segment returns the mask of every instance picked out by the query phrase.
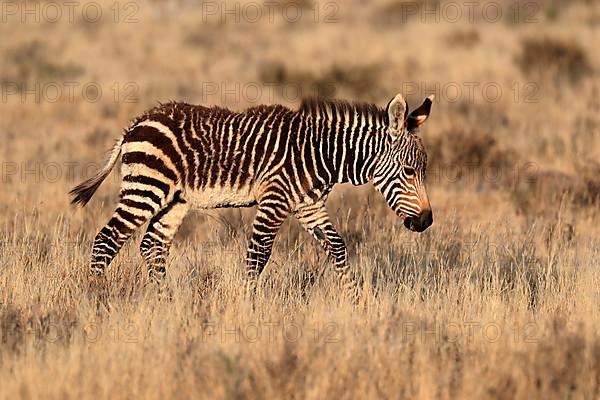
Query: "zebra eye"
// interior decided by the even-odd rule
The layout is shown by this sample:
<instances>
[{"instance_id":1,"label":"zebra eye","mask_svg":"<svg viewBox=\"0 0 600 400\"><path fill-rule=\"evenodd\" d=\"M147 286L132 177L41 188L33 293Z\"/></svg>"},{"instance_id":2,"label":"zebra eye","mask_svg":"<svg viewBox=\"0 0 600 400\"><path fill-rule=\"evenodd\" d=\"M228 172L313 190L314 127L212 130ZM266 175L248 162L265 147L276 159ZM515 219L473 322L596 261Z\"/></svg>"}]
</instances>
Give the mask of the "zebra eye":
<instances>
[{"instance_id":1,"label":"zebra eye","mask_svg":"<svg viewBox=\"0 0 600 400\"><path fill-rule=\"evenodd\" d=\"M411 177L415 175L415 171L414 168L408 166L404 166L406 167L403 167L404 172L406 176Z\"/></svg>"}]
</instances>

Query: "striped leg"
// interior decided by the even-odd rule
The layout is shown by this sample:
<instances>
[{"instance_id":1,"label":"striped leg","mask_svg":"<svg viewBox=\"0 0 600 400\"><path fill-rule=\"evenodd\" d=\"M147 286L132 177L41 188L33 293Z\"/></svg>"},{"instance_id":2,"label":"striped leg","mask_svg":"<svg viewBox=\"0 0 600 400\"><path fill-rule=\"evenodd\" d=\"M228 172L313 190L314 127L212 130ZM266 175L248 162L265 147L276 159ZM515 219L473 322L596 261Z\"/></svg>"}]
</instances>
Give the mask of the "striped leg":
<instances>
[{"instance_id":1,"label":"striped leg","mask_svg":"<svg viewBox=\"0 0 600 400\"><path fill-rule=\"evenodd\" d=\"M253 225L253 231L247 251L246 266L247 264L247 289L252 296L255 292L258 278L268 261L270 257L274 240L281 225L287 217L288 213L287 207L276 201L271 201L267 200L259 204Z\"/></svg>"},{"instance_id":2,"label":"striped leg","mask_svg":"<svg viewBox=\"0 0 600 400\"><path fill-rule=\"evenodd\" d=\"M189 205L186 200L178 196L176 196L166 207L161 210L152 218L141 242L140 247L140 251L147 265L150 279L160 287L163 285L166 274L166 261L172 241L176 233L189 209Z\"/></svg>"},{"instance_id":3,"label":"striped leg","mask_svg":"<svg viewBox=\"0 0 600 400\"><path fill-rule=\"evenodd\" d=\"M315 239L319 242L326 252L330 261L332 262L342 285L351 300L356 304L359 299L359 289L356 281L352 275L347 262L347 252L345 244L343 240L336 231L330 220L323 201L316 202L318 203L302 206L296 212L296 216L306 230L313 235Z\"/></svg>"},{"instance_id":4,"label":"striped leg","mask_svg":"<svg viewBox=\"0 0 600 400\"><path fill-rule=\"evenodd\" d=\"M102 275L105 269L111 262L123 245L135 231L149 219L156 212L157 206L146 202L130 190L123 190L121 193L121 200L109 222L105 225L95 237L92 252L92 258L90 268L90 272L95 275Z\"/></svg>"}]
</instances>

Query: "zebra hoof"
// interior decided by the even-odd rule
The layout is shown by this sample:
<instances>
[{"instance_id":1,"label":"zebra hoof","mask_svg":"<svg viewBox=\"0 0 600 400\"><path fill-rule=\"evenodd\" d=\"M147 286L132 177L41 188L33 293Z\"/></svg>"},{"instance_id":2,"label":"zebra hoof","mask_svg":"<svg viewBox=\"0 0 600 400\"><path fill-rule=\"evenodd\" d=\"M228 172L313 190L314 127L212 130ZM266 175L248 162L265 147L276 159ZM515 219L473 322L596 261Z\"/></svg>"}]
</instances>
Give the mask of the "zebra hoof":
<instances>
[{"instance_id":1,"label":"zebra hoof","mask_svg":"<svg viewBox=\"0 0 600 400\"><path fill-rule=\"evenodd\" d=\"M160 302L165 302L169 303L173 302L174 297L174 293L172 289L168 286L166 285L161 286L163 287L158 287L157 290L157 297Z\"/></svg>"},{"instance_id":2,"label":"zebra hoof","mask_svg":"<svg viewBox=\"0 0 600 400\"><path fill-rule=\"evenodd\" d=\"M97 277L104 276L104 268L100 267L96 267L92 266L91 268L90 266L89 274L93 277Z\"/></svg>"}]
</instances>

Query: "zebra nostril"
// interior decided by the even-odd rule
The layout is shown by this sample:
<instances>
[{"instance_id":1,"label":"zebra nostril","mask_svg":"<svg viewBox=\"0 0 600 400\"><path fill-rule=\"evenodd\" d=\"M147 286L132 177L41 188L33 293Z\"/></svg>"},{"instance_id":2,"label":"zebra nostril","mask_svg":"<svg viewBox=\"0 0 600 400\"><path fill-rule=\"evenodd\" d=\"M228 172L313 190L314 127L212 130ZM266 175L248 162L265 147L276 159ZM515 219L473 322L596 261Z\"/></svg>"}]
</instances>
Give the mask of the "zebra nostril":
<instances>
[{"instance_id":1,"label":"zebra nostril","mask_svg":"<svg viewBox=\"0 0 600 400\"><path fill-rule=\"evenodd\" d=\"M423 230L427 229L428 227L432 225L433 221L432 211L430 210L426 210L422 215L420 219L420 224Z\"/></svg>"}]
</instances>

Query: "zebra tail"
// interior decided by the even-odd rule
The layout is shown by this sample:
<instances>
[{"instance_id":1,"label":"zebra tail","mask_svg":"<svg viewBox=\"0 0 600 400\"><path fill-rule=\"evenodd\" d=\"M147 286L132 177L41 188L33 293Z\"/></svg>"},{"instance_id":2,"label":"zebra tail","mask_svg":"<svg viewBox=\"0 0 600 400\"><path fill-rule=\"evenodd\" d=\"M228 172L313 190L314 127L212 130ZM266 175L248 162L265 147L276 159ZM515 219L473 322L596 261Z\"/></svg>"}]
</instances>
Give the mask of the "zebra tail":
<instances>
[{"instance_id":1,"label":"zebra tail","mask_svg":"<svg viewBox=\"0 0 600 400\"><path fill-rule=\"evenodd\" d=\"M72 197L71 204L80 204L82 207L86 205L101 184L110 173L116 162L121 152L121 148L124 139L122 136L116 143L112 149L109 158L101 169L92 177L73 188L68 194Z\"/></svg>"}]
</instances>

